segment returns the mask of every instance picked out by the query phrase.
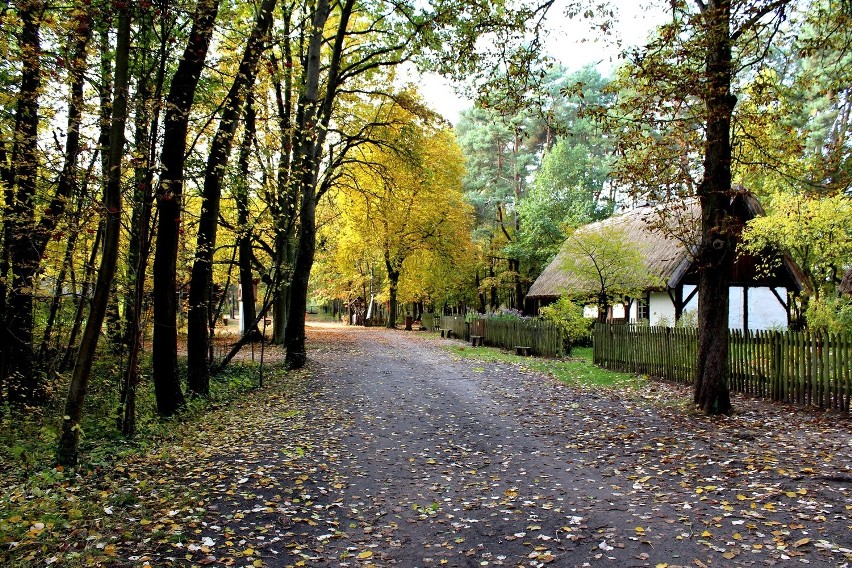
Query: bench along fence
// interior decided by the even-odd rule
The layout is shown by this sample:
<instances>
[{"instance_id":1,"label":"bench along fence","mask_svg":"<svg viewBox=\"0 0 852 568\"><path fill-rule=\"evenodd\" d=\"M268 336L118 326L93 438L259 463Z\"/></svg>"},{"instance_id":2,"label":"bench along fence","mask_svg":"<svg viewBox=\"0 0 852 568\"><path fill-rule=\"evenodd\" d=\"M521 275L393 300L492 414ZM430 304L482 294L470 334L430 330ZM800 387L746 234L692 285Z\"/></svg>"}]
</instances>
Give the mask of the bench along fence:
<instances>
[{"instance_id":1,"label":"bench along fence","mask_svg":"<svg viewBox=\"0 0 852 568\"><path fill-rule=\"evenodd\" d=\"M852 334L834 335L811 331L790 332L729 330L729 386L731 390L773 400L849 412L852 398ZM607 368L640 373L680 382L691 383L694 377L698 338L697 329L638 326L625 324L596 324L594 330L594 363Z\"/></svg>"},{"instance_id":2,"label":"bench along fence","mask_svg":"<svg viewBox=\"0 0 852 568\"><path fill-rule=\"evenodd\" d=\"M468 323L463 316L442 316L440 327L445 330L451 330L453 336L469 341L472 335L482 337L482 344L512 350L517 346L529 347L533 354L551 357L563 356L563 343L561 330L552 323L537 319L529 319L517 320L490 318L477 318Z\"/></svg>"}]
</instances>

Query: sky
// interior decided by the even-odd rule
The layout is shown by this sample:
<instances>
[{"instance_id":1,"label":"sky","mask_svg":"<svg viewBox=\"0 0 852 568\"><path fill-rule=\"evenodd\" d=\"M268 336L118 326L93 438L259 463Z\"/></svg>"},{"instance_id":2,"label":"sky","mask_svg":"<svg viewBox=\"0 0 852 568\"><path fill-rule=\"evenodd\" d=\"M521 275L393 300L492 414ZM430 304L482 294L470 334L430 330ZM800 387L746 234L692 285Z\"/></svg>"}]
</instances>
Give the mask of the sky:
<instances>
[{"instance_id":1,"label":"sky","mask_svg":"<svg viewBox=\"0 0 852 568\"><path fill-rule=\"evenodd\" d=\"M642 44L651 30L671 16L659 7L647 8L648 2L636 2L632 0L614 0L617 10L614 33L611 37L597 41L585 39L597 37L598 33L592 30L589 21L581 18L568 19L556 5L548 16L548 35L544 42L544 49L551 56L560 62L571 72L590 64L596 65L602 74L609 75L620 62L618 57L621 50L615 40L620 40L623 48ZM447 80L434 74L427 74L420 77L421 93L431 106L453 124L457 122L460 111L472 106L472 102L456 92Z\"/></svg>"}]
</instances>

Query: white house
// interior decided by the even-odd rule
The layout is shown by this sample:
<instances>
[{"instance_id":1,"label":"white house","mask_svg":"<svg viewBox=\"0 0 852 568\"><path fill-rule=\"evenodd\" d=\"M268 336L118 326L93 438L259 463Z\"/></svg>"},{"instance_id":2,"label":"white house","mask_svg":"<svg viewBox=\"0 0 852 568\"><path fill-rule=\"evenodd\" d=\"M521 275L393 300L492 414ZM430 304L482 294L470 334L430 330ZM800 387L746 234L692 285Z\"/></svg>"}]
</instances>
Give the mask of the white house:
<instances>
[{"instance_id":1,"label":"white house","mask_svg":"<svg viewBox=\"0 0 852 568\"><path fill-rule=\"evenodd\" d=\"M652 325L670 325L691 311L697 310L698 273L692 253L696 248L700 214L699 202L692 200L673 210L668 208L663 216L659 207L646 206L582 227L579 231L598 231L607 226L620 226L643 255L650 278L643 295L613 307L610 317L615 320L648 321ZM803 290L803 282L800 271L788 256L781 256L780 266L768 275L758 269L758 259L750 255L738 255L730 279L729 324L730 328L754 330L788 326L790 322L790 296ZM567 293L576 296L592 296L595 290L594 283L582 281L580 276L568 272L566 268L566 251L565 246L532 285L527 295L527 311L535 312ZM733 197L735 207L742 207L745 218L764 214L759 202L748 192L739 192Z\"/></svg>"}]
</instances>

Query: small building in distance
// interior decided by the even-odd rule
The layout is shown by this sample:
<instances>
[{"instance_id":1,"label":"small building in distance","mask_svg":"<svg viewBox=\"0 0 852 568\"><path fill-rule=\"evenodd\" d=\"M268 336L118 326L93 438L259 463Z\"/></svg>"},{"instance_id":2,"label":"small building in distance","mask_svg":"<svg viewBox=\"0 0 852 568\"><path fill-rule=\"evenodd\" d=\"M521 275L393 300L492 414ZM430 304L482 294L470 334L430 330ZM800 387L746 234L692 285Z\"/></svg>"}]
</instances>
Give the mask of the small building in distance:
<instances>
[{"instance_id":1,"label":"small building in distance","mask_svg":"<svg viewBox=\"0 0 852 568\"><path fill-rule=\"evenodd\" d=\"M598 231L607 226L619 226L641 253L650 277L642 296L613 307L607 319L631 322L646 321L653 325L672 325L690 311L697 310L698 271L693 256L700 233L700 205L694 198L667 210L663 216L661 206L645 206L581 227L578 231ZM781 255L779 266L767 274L758 269L761 258L741 253L735 262L730 279L729 328L751 330L791 326L791 296L800 293L804 286L801 272L788 255ZM534 282L527 295L527 312L534 313L566 294L578 297L593 296L596 283L583 281L581 276L566 270L566 246L561 251ZM765 214L756 198L747 191L735 193L733 205L748 219ZM779 254L768 250L767 255Z\"/></svg>"}]
</instances>

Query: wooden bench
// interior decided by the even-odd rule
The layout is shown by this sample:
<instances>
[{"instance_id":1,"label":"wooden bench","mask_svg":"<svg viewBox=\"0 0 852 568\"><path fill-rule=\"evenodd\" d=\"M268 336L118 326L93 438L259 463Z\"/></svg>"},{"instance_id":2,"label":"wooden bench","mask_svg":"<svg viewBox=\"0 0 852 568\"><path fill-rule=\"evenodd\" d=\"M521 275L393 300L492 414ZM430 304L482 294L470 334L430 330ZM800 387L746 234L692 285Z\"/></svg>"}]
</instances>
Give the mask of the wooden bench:
<instances>
[{"instance_id":1,"label":"wooden bench","mask_svg":"<svg viewBox=\"0 0 852 568\"><path fill-rule=\"evenodd\" d=\"M471 345L474 347L479 346L483 346L483 336L476 335L472 335L471 338Z\"/></svg>"},{"instance_id":2,"label":"wooden bench","mask_svg":"<svg viewBox=\"0 0 852 568\"><path fill-rule=\"evenodd\" d=\"M441 335L442 338L446 337L447 339L451 338L454 334L452 329L442 329L444 328L440 329Z\"/></svg>"},{"instance_id":3,"label":"wooden bench","mask_svg":"<svg viewBox=\"0 0 852 568\"><path fill-rule=\"evenodd\" d=\"M527 346L514 346L515 352L516 355L521 356L530 356L531 354L531 347Z\"/></svg>"}]
</instances>

